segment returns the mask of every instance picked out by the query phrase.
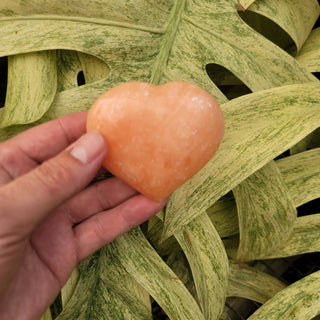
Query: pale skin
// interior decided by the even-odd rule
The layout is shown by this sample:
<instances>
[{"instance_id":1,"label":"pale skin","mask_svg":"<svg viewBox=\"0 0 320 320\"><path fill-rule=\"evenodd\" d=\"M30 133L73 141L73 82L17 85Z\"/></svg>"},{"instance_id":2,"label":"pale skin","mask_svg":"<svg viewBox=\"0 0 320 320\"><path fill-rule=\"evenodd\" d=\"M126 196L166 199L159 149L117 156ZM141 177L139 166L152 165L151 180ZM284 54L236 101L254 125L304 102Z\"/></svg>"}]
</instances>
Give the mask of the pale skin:
<instances>
[{"instance_id":1,"label":"pale skin","mask_svg":"<svg viewBox=\"0 0 320 320\"><path fill-rule=\"evenodd\" d=\"M167 201L153 202L115 177L95 183L90 183L100 170L103 161L107 155L108 149L106 141L96 132L85 134L86 112L67 116L33 128L0 144L0 311L1 319L12 319L27 320L39 319L55 298L77 265L92 253L112 241L117 237L145 221L162 209Z\"/></svg>"}]
</instances>

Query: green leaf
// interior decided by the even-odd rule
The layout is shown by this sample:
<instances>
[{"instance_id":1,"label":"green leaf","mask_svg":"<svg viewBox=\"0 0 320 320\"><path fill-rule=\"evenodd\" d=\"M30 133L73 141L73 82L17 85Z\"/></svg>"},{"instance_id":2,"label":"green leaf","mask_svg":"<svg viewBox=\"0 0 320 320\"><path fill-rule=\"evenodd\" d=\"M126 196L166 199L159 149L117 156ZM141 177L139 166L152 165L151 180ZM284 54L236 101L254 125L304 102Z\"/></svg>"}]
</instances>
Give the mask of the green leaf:
<instances>
[{"instance_id":1,"label":"green leaf","mask_svg":"<svg viewBox=\"0 0 320 320\"><path fill-rule=\"evenodd\" d=\"M239 261L244 261L257 260L266 255L273 252L288 236L291 232L297 215L296 209L290 197L287 189L279 171L274 161L272 161L257 172L235 187L233 191L238 210L240 241L236 259Z\"/></svg>"},{"instance_id":2,"label":"green leaf","mask_svg":"<svg viewBox=\"0 0 320 320\"><path fill-rule=\"evenodd\" d=\"M314 252L318 252L320 247L320 213L306 216L300 217L295 222L293 230L290 235L288 239L272 252L263 256L264 259L269 259L285 257L297 255Z\"/></svg>"},{"instance_id":3,"label":"green leaf","mask_svg":"<svg viewBox=\"0 0 320 320\"><path fill-rule=\"evenodd\" d=\"M314 131L298 143L291 148L290 149L290 154L295 154L300 153L312 148L316 148L320 146L319 142L320 140L320 128L318 128L318 129Z\"/></svg>"},{"instance_id":4,"label":"green leaf","mask_svg":"<svg viewBox=\"0 0 320 320\"><path fill-rule=\"evenodd\" d=\"M276 162L294 205L297 207L307 202L320 197L320 190L318 187L320 183L319 162L320 164L320 148L317 148L277 160ZM208 215L211 221L222 238L236 235L239 231L237 210L235 201L231 193L223 197L207 210ZM173 237L168 238L167 240L159 244L163 227L162 221L156 218L157 222L149 229L148 238L161 256L169 254L177 245ZM316 251L314 246L305 247L304 252L300 249L299 253L302 253ZM238 247L238 240L235 238L234 248ZM284 255L288 256L288 252ZM281 253L278 253L279 258Z\"/></svg>"},{"instance_id":5,"label":"green leaf","mask_svg":"<svg viewBox=\"0 0 320 320\"><path fill-rule=\"evenodd\" d=\"M197 294L197 292L191 270L187 259L183 251L180 246L178 247L174 247L172 251L165 257L165 261L168 265L181 280L187 288L199 305L201 304L201 303Z\"/></svg>"},{"instance_id":6,"label":"green leaf","mask_svg":"<svg viewBox=\"0 0 320 320\"><path fill-rule=\"evenodd\" d=\"M231 261L230 262L229 284L228 291L228 296L240 297L252 300L263 304L271 298L277 293L282 290L286 288L286 285L274 277L258 270L245 264L238 264Z\"/></svg>"},{"instance_id":7,"label":"green leaf","mask_svg":"<svg viewBox=\"0 0 320 320\"><path fill-rule=\"evenodd\" d=\"M48 308L41 318L40 320L52 320L52 316L51 313L50 308Z\"/></svg>"},{"instance_id":8,"label":"green leaf","mask_svg":"<svg viewBox=\"0 0 320 320\"><path fill-rule=\"evenodd\" d=\"M247 85L253 91L291 83L316 80L291 57L249 28L238 16L233 1L221 0L208 5L205 0L186 5L185 1L166 0L156 4L146 0L137 3L133 1L115 3L103 0L90 1L90 7L83 1L68 0L65 8L53 4L49 6L41 1L31 1L27 6L22 3L14 4L8 0L4 0L0 5L0 56L10 55L26 52L56 48L76 50L95 56L108 65L110 72L105 80L61 92L57 95L49 112L40 121L44 122L71 113L88 109L98 96L113 86L125 81L136 80L162 82L173 80L182 80L194 82L208 90L221 104L227 100L222 93L211 81L206 73L205 66L209 63L215 63L227 68ZM0 140L4 140L29 127L14 126L0 132Z\"/></svg>"},{"instance_id":9,"label":"green leaf","mask_svg":"<svg viewBox=\"0 0 320 320\"><path fill-rule=\"evenodd\" d=\"M260 303L264 303L278 292L286 287L286 285L277 279L265 273L247 265L235 263L229 260L229 266L225 269L229 269L228 284L227 295L229 296L246 298ZM188 257L188 261L186 258L181 248L182 247L172 246L172 249L166 258L166 262L179 277L197 300L198 296L195 291L195 287L192 275L188 265L205 263L204 259L193 253L193 258ZM210 285L213 281L211 275L216 270L214 266L219 260L214 258L212 267L197 274L203 278L199 282L210 287ZM203 253L203 251L196 246L190 249L185 248L190 241L188 239L183 246L186 253L192 251ZM208 254L207 259L211 256L216 255L214 250ZM183 232L180 232L180 237L184 240ZM212 301L211 299L211 308L215 308ZM213 278L214 280L218 274L214 274ZM204 233L203 237L206 243L206 238ZM199 231L203 228L197 228ZM221 285L217 285L218 289ZM213 297L217 294L213 293ZM207 247L210 248L210 243ZM197 268L194 268L194 273Z\"/></svg>"},{"instance_id":10,"label":"green leaf","mask_svg":"<svg viewBox=\"0 0 320 320\"><path fill-rule=\"evenodd\" d=\"M239 226L238 221L237 210L233 195L230 193L220 199L212 206L206 211L209 217L220 236L222 238L237 234L239 231Z\"/></svg>"},{"instance_id":11,"label":"green leaf","mask_svg":"<svg viewBox=\"0 0 320 320\"><path fill-rule=\"evenodd\" d=\"M104 79L108 76L110 72L110 68L106 63L99 59L91 55L86 54L81 52L78 52L78 54L81 64L85 79L86 83L91 83Z\"/></svg>"},{"instance_id":12,"label":"green leaf","mask_svg":"<svg viewBox=\"0 0 320 320\"><path fill-rule=\"evenodd\" d=\"M128 273L152 296L171 319L204 319L203 315L194 299L178 277L173 272L164 262L151 246L139 228L135 228L117 239L109 245L113 248L113 253Z\"/></svg>"},{"instance_id":13,"label":"green leaf","mask_svg":"<svg viewBox=\"0 0 320 320\"><path fill-rule=\"evenodd\" d=\"M108 246L95 253L83 262L79 267L80 277L74 292L69 301L58 318L60 320L70 320L74 319L81 320L85 319L89 320L94 319L120 319L127 320L142 319L151 320L150 300L146 303L145 292L131 277L121 266L114 256L112 248Z\"/></svg>"},{"instance_id":14,"label":"green leaf","mask_svg":"<svg viewBox=\"0 0 320 320\"><path fill-rule=\"evenodd\" d=\"M299 51L310 33L319 15L320 11L318 1L314 0L305 1L295 0L267 0L269 1L261 0L257 0L250 6L248 10L259 14L268 18L280 26L283 30L287 32L293 40L297 48L297 51Z\"/></svg>"},{"instance_id":15,"label":"green leaf","mask_svg":"<svg viewBox=\"0 0 320 320\"><path fill-rule=\"evenodd\" d=\"M296 57L296 59L300 64L304 66L311 72L320 72L320 27L319 27L315 29L310 33L310 34L304 45Z\"/></svg>"},{"instance_id":16,"label":"green leaf","mask_svg":"<svg viewBox=\"0 0 320 320\"><path fill-rule=\"evenodd\" d=\"M225 301L227 288L229 267L228 260L223 244L217 232L213 226L206 213L204 213L184 227L180 232L175 235L185 254L191 268L198 296L200 298L201 308L203 311L205 319L218 319L223 310Z\"/></svg>"},{"instance_id":17,"label":"green leaf","mask_svg":"<svg viewBox=\"0 0 320 320\"><path fill-rule=\"evenodd\" d=\"M79 270L76 268L75 268L68 280L61 290L61 295L62 305L64 309L65 307L71 298L74 292L79 280Z\"/></svg>"},{"instance_id":18,"label":"green leaf","mask_svg":"<svg viewBox=\"0 0 320 320\"><path fill-rule=\"evenodd\" d=\"M12 125L32 123L41 118L51 105L55 96L57 87L56 55L55 51L40 52L10 56L8 59L8 81L5 107L0 110L0 129Z\"/></svg>"},{"instance_id":19,"label":"green leaf","mask_svg":"<svg viewBox=\"0 0 320 320\"><path fill-rule=\"evenodd\" d=\"M163 221L157 217L155 217L150 220L149 221L148 226L147 239L156 250L159 255L164 258L165 257L169 255L174 251L179 249L180 251L181 249L177 241L174 236L172 236L164 240L161 238L163 229Z\"/></svg>"},{"instance_id":20,"label":"green leaf","mask_svg":"<svg viewBox=\"0 0 320 320\"><path fill-rule=\"evenodd\" d=\"M278 160L276 162L293 202L296 207L320 197L320 191L319 187L320 183L320 174L319 170L320 156L320 148L316 148L295 155L286 157ZM236 204L232 194L228 194L220 199L211 207L207 211L210 218L221 238L229 237L239 233L238 218Z\"/></svg>"},{"instance_id":21,"label":"green leaf","mask_svg":"<svg viewBox=\"0 0 320 320\"><path fill-rule=\"evenodd\" d=\"M48 6L46 0L32 1L26 5L22 3L15 4L10 0L4 0L0 5L0 56L11 55L19 53L52 49L69 49L83 52L101 59L110 67L110 73L104 81L59 95L55 102L61 110L55 116L88 109L95 99L107 89L124 81L137 80L151 81L156 84L174 80L182 80L194 82L206 89L217 98L220 103L225 102L226 98L207 76L205 68L208 63L215 63L228 69L253 91L289 84L317 80L298 64L294 59L262 37L240 19L236 10L236 3L232 0L220 0L215 2L199 1L193 2L166 0L160 2L148 0L119 2L100 0L91 1L89 8L84 1L67 0L64 8L53 4Z\"/></svg>"},{"instance_id":22,"label":"green leaf","mask_svg":"<svg viewBox=\"0 0 320 320\"><path fill-rule=\"evenodd\" d=\"M281 291L268 301L253 314L247 320L282 320L289 319L304 320L311 319L320 313L320 293L319 289L320 285L320 270L298 281Z\"/></svg>"},{"instance_id":23,"label":"green leaf","mask_svg":"<svg viewBox=\"0 0 320 320\"><path fill-rule=\"evenodd\" d=\"M320 85L318 81L313 83L287 86L258 92L240 97L222 105L226 126L224 139L217 152L207 165L181 187L171 196L166 210L164 230L164 236L169 236L214 204L219 198L231 190L238 184L280 154L287 150L311 132L320 126Z\"/></svg>"},{"instance_id":24,"label":"green leaf","mask_svg":"<svg viewBox=\"0 0 320 320\"><path fill-rule=\"evenodd\" d=\"M271 252L260 255L259 259L270 259L287 257L319 251L320 239L319 241L320 218L320 214L313 214L308 216L298 217L294 223L292 232L288 234L288 238L284 241L276 248ZM237 237L232 236L223 241L229 257L233 258L237 256L239 241Z\"/></svg>"},{"instance_id":25,"label":"green leaf","mask_svg":"<svg viewBox=\"0 0 320 320\"><path fill-rule=\"evenodd\" d=\"M68 50L57 50L57 69L58 77L57 82L58 86L57 91L58 92L64 91L78 86L77 79L78 74L82 69L78 56L77 52Z\"/></svg>"},{"instance_id":26,"label":"green leaf","mask_svg":"<svg viewBox=\"0 0 320 320\"><path fill-rule=\"evenodd\" d=\"M257 0L240 0L238 6L238 11L245 11L250 5L256 1Z\"/></svg>"},{"instance_id":27,"label":"green leaf","mask_svg":"<svg viewBox=\"0 0 320 320\"><path fill-rule=\"evenodd\" d=\"M320 196L320 191L319 187L320 179L319 169L320 157L320 148L310 150L275 161L281 172L281 174L290 194L295 206L299 206ZM319 245L319 229L318 214L305 217L300 217L294 222L292 232L287 234L288 238L280 243L278 247L271 252L265 252L258 258L263 259L279 258L318 251ZM239 241L237 237L233 237L224 241L228 252L231 257L236 257ZM228 221L225 221L225 229L228 230ZM232 236L236 233L234 231L227 235L224 236ZM267 241L273 241L274 237L269 237ZM265 228L260 232L266 232ZM222 221L223 216L219 217ZM229 229L233 228L230 224ZM268 194L271 200L273 198Z\"/></svg>"},{"instance_id":28,"label":"green leaf","mask_svg":"<svg viewBox=\"0 0 320 320\"><path fill-rule=\"evenodd\" d=\"M276 163L280 171L284 181L289 191L291 197L296 207L300 206L308 202L320 197L320 187L319 189L320 181L320 148L316 148L277 160Z\"/></svg>"}]
</instances>

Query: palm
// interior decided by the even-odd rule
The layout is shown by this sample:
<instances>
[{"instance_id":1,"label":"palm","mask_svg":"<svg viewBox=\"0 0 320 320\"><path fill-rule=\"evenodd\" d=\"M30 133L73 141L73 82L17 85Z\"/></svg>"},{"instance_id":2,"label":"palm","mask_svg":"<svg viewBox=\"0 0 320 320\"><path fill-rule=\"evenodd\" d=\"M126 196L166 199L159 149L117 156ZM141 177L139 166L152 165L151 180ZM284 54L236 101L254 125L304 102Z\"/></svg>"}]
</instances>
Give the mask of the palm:
<instances>
[{"instance_id":1,"label":"palm","mask_svg":"<svg viewBox=\"0 0 320 320\"><path fill-rule=\"evenodd\" d=\"M78 219L90 216L105 209L110 209L109 214L111 213L110 217L117 213L119 204L136 193L130 188L116 178L113 178L108 181L99 183L99 188L93 186L84 191L50 214L45 219L26 240L22 239L16 249L16 261L23 259L14 279L10 284L10 288L2 301L0 301L0 311L4 308L8 311L11 309L14 314L17 310L17 306L24 310L32 305L34 310L39 310L42 306L52 302L76 265L92 251L92 247L89 242L97 242L96 249L103 243L109 242L118 234L113 234L105 235L104 239L97 234L94 228L85 228L81 234L88 238L89 246L81 245L81 241L79 235L79 230L81 225L74 227L74 223L79 223ZM121 198L116 199L111 201L106 193L105 199L106 203L110 202L110 207L103 208L103 203L98 199L102 196L98 192L107 193L109 188L123 190ZM90 233L95 233L99 239L93 239ZM91 198L91 201L85 205L86 198ZM124 202L121 206L126 206L128 202ZM141 196L130 199L133 200ZM113 210L111 206L115 206Z\"/></svg>"},{"instance_id":2,"label":"palm","mask_svg":"<svg viewBox=\"0 0 320 320\"><path fill-rule=\"evenodd\" d=\"M0 309L3 314L8 314L9 320L11 315L17 315L23 319L20 315L20 311L31 309L27 319L37 318L43 311L43 307L51 303L58 293L61 287L68 277L73 268L77 262L74 258L74 251L75 242L69 225L63 226L63 220L57 218L47 236L42 232L48 227L48 219L42 223L27 242L24 256L21 265L4 298L0 303ZM54 235L54 230L64 236L58 237L60 243L59 246Z\"/></svg>"}]
</instances>

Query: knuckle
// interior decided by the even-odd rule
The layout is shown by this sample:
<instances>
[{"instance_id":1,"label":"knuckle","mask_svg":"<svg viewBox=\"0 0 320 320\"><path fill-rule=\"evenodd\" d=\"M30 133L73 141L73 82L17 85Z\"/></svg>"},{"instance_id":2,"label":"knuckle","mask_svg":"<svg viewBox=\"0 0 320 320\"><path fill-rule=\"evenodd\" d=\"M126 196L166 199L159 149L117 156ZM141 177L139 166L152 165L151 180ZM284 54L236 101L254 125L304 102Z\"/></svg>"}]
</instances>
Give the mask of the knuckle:
<instances>
[{"instance_id":1,"label":"knuckle","mask_svg":"<svg viewBox=\"0 0 320 320\"><path fill-rule=\"evenodd\" d=\"M50 160L43 163L39 166L37 168L34 172L36 176L36 178L44 188L45 188L50 192L55 193L61 189L66 183L70 183L72 180L72 175L70 171L65 164L60 161L56 161L57 159L53 160Z\"/></svg>"},{"instance_id":2,"label":"knuckle","mask_svg":"<svg viewBox=\"0 0 320 320\"><path fill-rule=\"evenodd\" d=\"M105 229L99 216L94 216L93 218L94 228L95 229L93 229L97 238L99 242L105 244L107 241L108 243L106 234Z\"/></svg>"},{"instance_id":3,"label":"knuckle","mask_svg":"<svg viewBox=\"0 0 320 320\"><path fill-rule=\"evenodd\" d=\"M0 161L2 164L6 164L10 163L10 161L14 160L14 155L11 148L7 148L3 146L3 148L1 150L0 157Z\"/></svg>"},{"instance_id":4,"label":"knuckle","mask_svg":"<svg viewBox=\"0 0 320 320\"><path fill-rule=\"evenodd\" d=\"M95 195L99 205L101 211L102 210L103 210L111 208L114 206L112 197L110 197L110 193L106 193L102 186L104 185L101 183L97 183L94 185L95 191Z\"/></svg>"},{"instance_id":5,"label":"knuckle","mask_svg":"<svg viewBox=\"0 0 320 320\"><path fill-rule=\"evenodd\" d=\"M13 148L7 147L9 148L3 148L1 149L0 158L0 166L2 170L3 171L12 179L18 176L18 171L17 173L19 167L17 161L18 158L17 153Z\"/></svg>"}]
</instances>

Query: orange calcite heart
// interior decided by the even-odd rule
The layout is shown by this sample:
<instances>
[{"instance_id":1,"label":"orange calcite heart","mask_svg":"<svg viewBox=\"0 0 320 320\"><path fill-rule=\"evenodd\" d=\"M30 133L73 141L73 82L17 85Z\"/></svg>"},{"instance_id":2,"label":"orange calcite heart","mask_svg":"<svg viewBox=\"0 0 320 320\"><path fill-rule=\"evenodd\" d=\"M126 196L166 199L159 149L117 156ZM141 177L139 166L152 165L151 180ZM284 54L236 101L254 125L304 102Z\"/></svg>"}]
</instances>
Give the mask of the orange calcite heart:
<instances>
[{"instance_id":1,"label":"orange calcite heart","mask_svg":"<svg viewBox=\"0 0 320 320\"><path fill-rule=\"evenodd\" d=\"M87 126L88 131L96 130L102 134L108 143L109 151L103 165L109 171L143 194L155 201L160 201L169 195L202 168L213 156L222 140L224 131L224 121L222 112L216 100L205 90L193 84L185 82L171 82L159 86L144 82L129 82L117 86L108 91L96 100L88 113Z\"/></svg>"}]
</instances>

